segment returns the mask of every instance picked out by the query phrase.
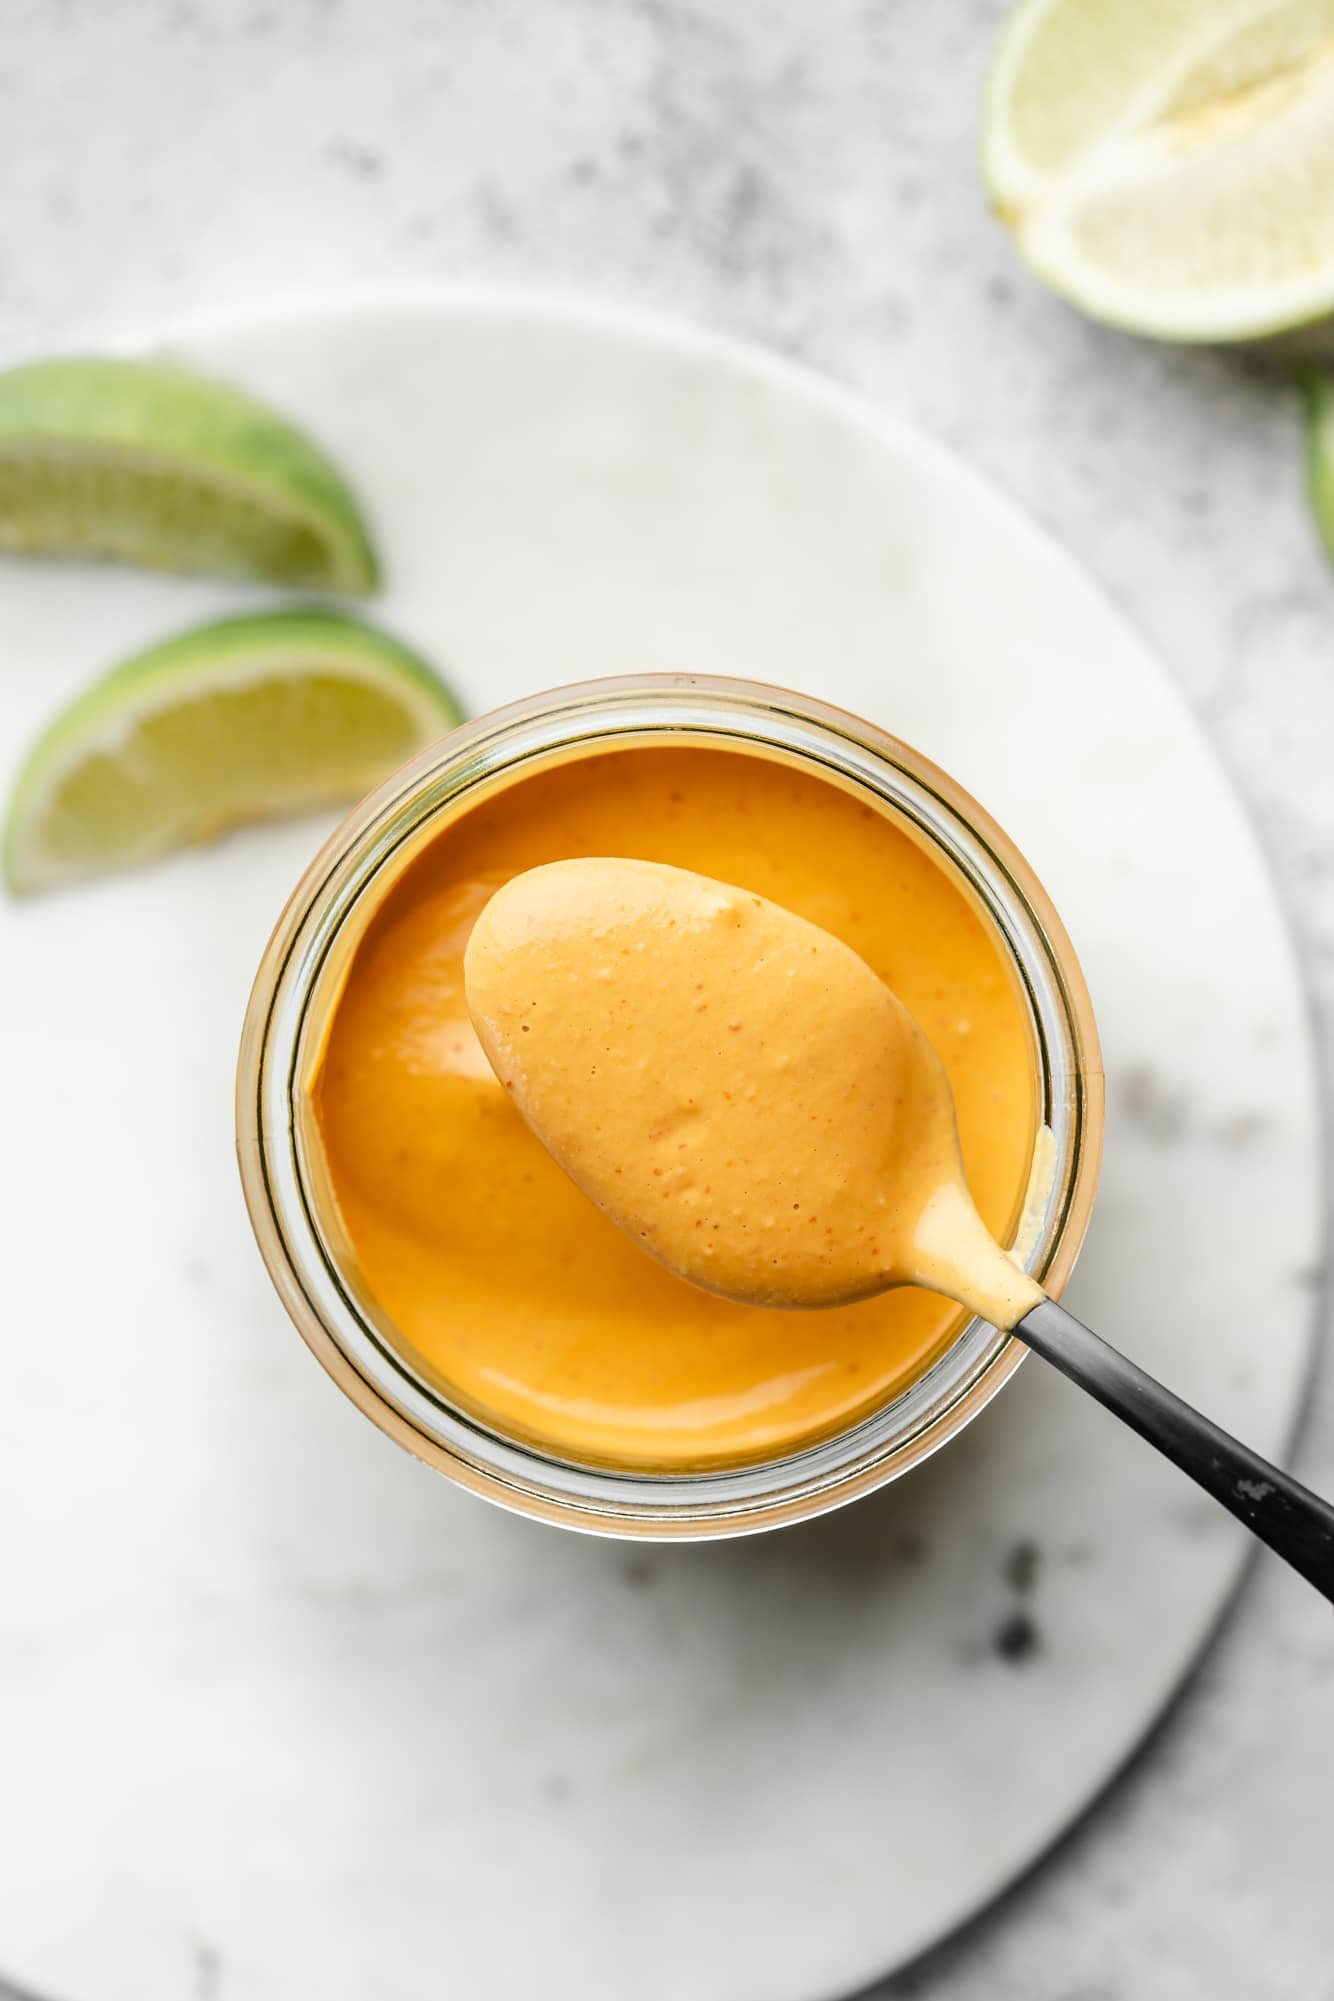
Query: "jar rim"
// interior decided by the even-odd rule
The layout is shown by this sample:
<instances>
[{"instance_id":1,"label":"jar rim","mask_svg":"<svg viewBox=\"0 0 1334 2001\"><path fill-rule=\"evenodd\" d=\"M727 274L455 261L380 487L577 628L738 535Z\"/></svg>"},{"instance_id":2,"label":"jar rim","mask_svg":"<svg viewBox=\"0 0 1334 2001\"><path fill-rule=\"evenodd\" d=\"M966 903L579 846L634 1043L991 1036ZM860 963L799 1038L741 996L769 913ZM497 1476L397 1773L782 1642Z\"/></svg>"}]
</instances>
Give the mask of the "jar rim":
<instances>
[{"instance_id":1,"label":"jar rim","mask_svg":"<svg viewBox=\"0 0 1334 2001\"><path fill-rule=\"evenodd\" d=\"M1103 1103L1101 1059L1091 1003L1069 936L1031 867L992 817L947 773L892 734L816 698L747 680L665 674L587 681L526 698L468 722L414 758L351 811L319 851L290 898L261 961L247 1011L237 1077L237 1143L244 1194L261 1253L291 1319L328 1372L365 1414L409 1450L475 1493L541 1519L595 1533L657 1539L699 1539L775 1527L836 1507L896 1478L955 1436L999 1391L1027 1352L1017 1339L969 1319L926 1371L885 1403L832 1435L756 1462L692 1471L632 1471L573 1462L493 1432L417 1375L356 1297L322 1230L301 1134L300 1099L317 994L341 939L343 950L395 877L468 797L563 756L669 740L704 741L783 754L827 777L871 793L948 861L989 915L1025 991L1034 1033L1042 1123L1051 1131L1056 1166L1025 1267L1058 1297L1076 1259L1091 1212L1101 1151Z\"/></svg>"}]
</instances>

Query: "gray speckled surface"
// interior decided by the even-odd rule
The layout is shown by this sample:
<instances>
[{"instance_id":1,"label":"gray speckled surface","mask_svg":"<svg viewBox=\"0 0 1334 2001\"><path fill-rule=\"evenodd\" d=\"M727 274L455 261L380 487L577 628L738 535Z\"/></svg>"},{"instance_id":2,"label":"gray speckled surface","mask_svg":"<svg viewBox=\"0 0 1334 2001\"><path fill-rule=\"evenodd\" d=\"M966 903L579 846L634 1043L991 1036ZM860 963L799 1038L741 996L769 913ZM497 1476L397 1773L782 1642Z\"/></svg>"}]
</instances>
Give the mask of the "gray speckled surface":
<instances>
[{"instance_id":1,"label":"gray speckled surface","mask_svg":"<svg viewBox=\"0 0 1334 2001\"><path fill-rule=\"evenodd\" d=\"M0 216L0 350L5 355L147 327L203 306L349 284L465 276L547 282L684 313L797 353L954 445L1058 535L1129 611L1202 716L1256 816L1301 943L1327 1054L1334 1020L1334 586L1303 509L1296 406L1284 386L1243 360L1147 347L1081 323L1018 270L980 202L974 167L976 108L988 41L1001 9L985 0L736 0L710 7L600 0L350 0L259 6L10 0L0 21L0 121L7 167ZM1334 1991L1329 1774L1334 1753L1334 1630L1327 1606L1264 1562L1193 1685L1128 1778L1036 1876L966 1933L881 1991L935 2001L1174 2001L1200 1995L1303 2001ZM1309 1480L1334 1488L1334 1388L1318 1391L1299 1461Z\"/></svg>"}]
</instances>

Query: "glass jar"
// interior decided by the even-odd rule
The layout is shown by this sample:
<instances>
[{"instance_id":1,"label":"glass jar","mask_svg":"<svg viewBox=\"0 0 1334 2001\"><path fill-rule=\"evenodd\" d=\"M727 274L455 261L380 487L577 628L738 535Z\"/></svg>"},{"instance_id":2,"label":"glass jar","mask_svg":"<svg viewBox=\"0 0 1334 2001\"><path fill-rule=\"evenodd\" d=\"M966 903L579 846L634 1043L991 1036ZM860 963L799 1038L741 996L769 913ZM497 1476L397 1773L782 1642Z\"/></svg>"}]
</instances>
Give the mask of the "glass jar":
<instances>
[{"instance_id":1,"label":"glass jar","mask_svg":"<svg viewBox=\"0 0 1334 2001\"><path fill-rule=\"evenodd\" d=\"M1032 871L998 827L957 784L910 748L869 724L815 700L759 684L679 675L591 682L526 700L468 723L409 763L351 813L313 861L282 915L257 975L244 1029L238 1074L237 1129L242 1182L260 1250L295 1325L337 1383L393 1439L471 1491L543 1520L597 1533L656 1539L699 1538L773 1528L838 1506L889 1482L941 1447L994 1397L1025 1355L1022 1343L970 1319L939 1358L900 1395L839 1433L767 1461L696 1472L631 1472L572 1462L497 1434L412 1371L356 1294L311 1136L303 1093L346 968L364 927L390 886L452 816L524 774L594 750L680 742L745 749L781 758L878 801L950 871L1000 935L1030 1012L1041 1130L1027 1216L1016 1256L1051 1293L1060 1294L1085 1234L1097 1178L1102 1132L1102 1070L1089 998L1068 937Z\"/></svg>"}]
</instances>

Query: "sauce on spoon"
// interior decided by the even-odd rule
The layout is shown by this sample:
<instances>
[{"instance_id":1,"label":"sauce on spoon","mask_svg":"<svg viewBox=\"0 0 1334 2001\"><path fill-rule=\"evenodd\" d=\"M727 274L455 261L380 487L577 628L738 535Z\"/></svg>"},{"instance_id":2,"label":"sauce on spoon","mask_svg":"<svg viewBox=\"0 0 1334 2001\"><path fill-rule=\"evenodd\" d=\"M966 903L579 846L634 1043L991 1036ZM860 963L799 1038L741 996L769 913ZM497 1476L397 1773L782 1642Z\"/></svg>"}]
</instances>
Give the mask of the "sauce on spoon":
<instances>
[{"instance_id":1,"label":"sauce on spoon","mask_svg":"<svg viewBox=\"0 0 1334 2001\"><path fill-rule=\"evenodd\" d=\"M935 1052L911 1016L866 963L839 939L763 897L663 863L581 858L531 869L502 886L479 916L464 957L468 1010L487 1057L522 1115L571 1178L653 1257L703 1288L752 1305L811 1308L848 1303L904 1283L945 1293L1000 1328L1010 1328L1045 1296L995 1242L978 1215L963 1175L950 1088Z\"/></svg>"}]
</instances>

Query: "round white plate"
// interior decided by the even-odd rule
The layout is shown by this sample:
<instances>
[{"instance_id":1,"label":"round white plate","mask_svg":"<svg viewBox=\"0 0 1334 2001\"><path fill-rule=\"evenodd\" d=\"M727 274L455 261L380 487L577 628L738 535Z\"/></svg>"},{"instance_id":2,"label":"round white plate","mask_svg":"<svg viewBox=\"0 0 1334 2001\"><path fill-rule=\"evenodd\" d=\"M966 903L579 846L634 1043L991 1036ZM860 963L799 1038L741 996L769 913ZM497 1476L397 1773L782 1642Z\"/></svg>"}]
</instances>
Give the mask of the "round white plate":
<instances>
[{"instance_id":1,"label":"round white plate","mask_svg":"<svg viewBox=\"0 0 1334 2001\"><path fill-rule=\"evenodd\" d=\"M639 2001L824 2001L900 1964L977 1909L1066 1827L1143 1736L1211 1627L1244 1555L1230 1522L1036 1361L963 1439L901 1485L822 1523L739 1544L636 1551L517 1521L456 1492L395 1449L338 1396L283 1318L247 1232L231 1152L231 1075L241 1010L268 929L321 827L261 830L141 874L0 912L5 1292L0 1450L0 1968L61 2001L261 2001L632 1995ZM1052 891L1083 957L1105 1039L1111 1103L1103 1190L1071 1302L1093 1324L1265 1450L1281 1449L1303 1388L1317 1225L1316 1091L1291 950L1244 819L1178 696L1108 604L1053 545L942 452L814 379L718 341L601 312L476 295L276 313L192 332L173 348L273 399L329 443L364 495L388 560L382 619L449 667L473 708L587 675L673 669L758 676L824 694L889 726L956 773L1018 838ZM1 740L8 759L63 698L120 653L256 594L106 569L4 566Z\"/></svg>"}]
</instances>

